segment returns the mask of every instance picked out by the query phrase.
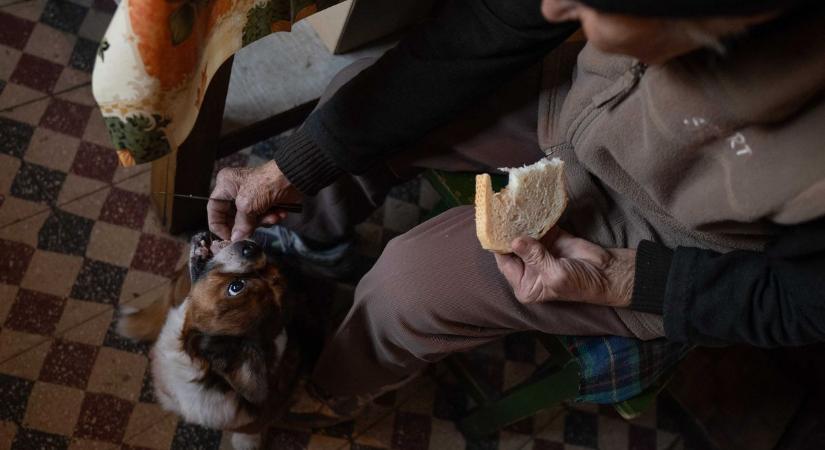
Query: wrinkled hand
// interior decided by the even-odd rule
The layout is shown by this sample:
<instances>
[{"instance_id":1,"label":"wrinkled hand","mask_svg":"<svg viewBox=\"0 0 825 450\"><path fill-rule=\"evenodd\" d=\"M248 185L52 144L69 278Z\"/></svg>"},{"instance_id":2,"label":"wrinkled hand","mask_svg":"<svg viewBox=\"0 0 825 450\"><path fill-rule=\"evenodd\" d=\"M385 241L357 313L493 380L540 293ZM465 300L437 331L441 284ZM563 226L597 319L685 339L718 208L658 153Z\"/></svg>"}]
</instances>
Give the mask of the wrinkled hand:
<instances>
[{"instance_id":1,"label":"wrinkled hand","mask_svg":"<svg viewBox=\"0 0 825 450\"><path fill-rule=\"evenodd\" d=\"M295 203L301 200L301 193L293 187L274 162L270 162L254 168L224 168L218 173L215 187L210 197L218 199L234 199L234 208L231 202L210 200L207 205L208 221L210 230L223 239L240 240L249 237L259 224L274 224L286 217L286 211L273 209L275 203Z\"/></svg>"},{"instance_id":2,"label":"wrinkled hand","mask_svg":"<svg viewBox=\"0 0 825 450\"><path fill-rule=\"evenodd\" d=\"M525 304L558 300L563 301L574 301L618 307L629 306L633 288L635 264L635 249L606 249L583 239L577 238L556 227L541 242L528 237L517 238L511 243L513 254L495 254L497 266L512 287L518 300Z\"/></svg>"}]
</instances>

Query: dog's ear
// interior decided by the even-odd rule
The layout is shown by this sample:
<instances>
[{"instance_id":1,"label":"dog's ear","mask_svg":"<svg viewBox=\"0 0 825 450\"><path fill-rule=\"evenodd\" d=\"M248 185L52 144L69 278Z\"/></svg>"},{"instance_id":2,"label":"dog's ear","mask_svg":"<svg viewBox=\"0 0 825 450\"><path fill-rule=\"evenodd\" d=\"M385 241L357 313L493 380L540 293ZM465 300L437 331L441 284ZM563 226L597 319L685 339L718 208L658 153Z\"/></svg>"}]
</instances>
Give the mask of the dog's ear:
<instances>
[{"instance_id":1,"label":"dog's ear","mask_svg":"<svg viewBox=\"0 0 825 450\"><path fill-rule=\"evenodd\" d=\"M233 390L246 400L254 404L259 404L265 400L268 394L268 375L265 352L256 344L247 338L240 336L216 335L209 335L193 329L184 336L184 349L190 356L198 358L207 364L207 374L201 381L211 385L210 374L219 376Z\"/></svg>"}]
</instances>

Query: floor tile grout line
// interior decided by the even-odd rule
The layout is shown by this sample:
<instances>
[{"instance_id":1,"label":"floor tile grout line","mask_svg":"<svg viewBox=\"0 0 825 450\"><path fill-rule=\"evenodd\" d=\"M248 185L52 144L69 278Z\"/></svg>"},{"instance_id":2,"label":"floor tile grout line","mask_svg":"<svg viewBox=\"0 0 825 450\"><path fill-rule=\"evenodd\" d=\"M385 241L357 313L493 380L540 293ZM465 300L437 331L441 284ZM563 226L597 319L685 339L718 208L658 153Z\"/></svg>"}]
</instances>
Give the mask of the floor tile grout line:
<instances>
[{"instance_id":1,"label":"floor tile grout line","mask_svg":"<svg viewBox=\"0 0 825 450\"><path fill-rule=\"evenodd\" d=\"M126 442L128 440L138 436L149 430L156 425L169 418L170 416L176 418L179 422L181 418L174 413L163 410L164 412L161 417L161 418L136 432L130 435L125 434L120 443L128 445Z\"/></svg>"},{"instance_id":2,"label":"floor tile grout line","mask_svg":"<svg viewBox=\"0 0 825 450\"><path fill-rule=\"evenodd\" d=\"M7 113L13 111L14 109L29 105L37 102L52 98L81 88L86 87L91 85L91 81L84 83L67 88L57 92L49 93L41 97L25 101L21 103L13 105L0 109L0 113ZM96 106L92 108L98 108Z\"/></svg>"},{"instance_id":3,"label":"floor tile grout line","mask_svg":"<svg viewBox=\"0 0 825 450\"><path fill-rule=\"evenodd\" d=\"M42 209L25 217L18 218L11 222L4 224L0 224L0 230L4 229L30 219L45 212L51 211L55 208L61 208L77 201L82 200L105 189L115 187L126 181L127 181L151 171L151 168L135 173L115 182L109 182L105 185L59 204L49 205Z\"/></svg>"},{"instance_id":4,"label":"floor tile grout line","mask_svg":"<svg viewBox=\"0 0 825 450\"><path fill-rule=\"evenodd\" d=\"M53 338L63 338L68 333L93 320L106 314L108 310L94 314L85 320L51 336L44 336L44 338L36 343L14 354L3 360L0 360L0 365L4 364L16 358L25 354L31 350L47 342ZM168 283L171 283L171 280L166 280L151 287L134 298L138 298ZM135 299L128 299L123 302L118 302L116 306L127 306Z\"/></svg>"}]
</instances>

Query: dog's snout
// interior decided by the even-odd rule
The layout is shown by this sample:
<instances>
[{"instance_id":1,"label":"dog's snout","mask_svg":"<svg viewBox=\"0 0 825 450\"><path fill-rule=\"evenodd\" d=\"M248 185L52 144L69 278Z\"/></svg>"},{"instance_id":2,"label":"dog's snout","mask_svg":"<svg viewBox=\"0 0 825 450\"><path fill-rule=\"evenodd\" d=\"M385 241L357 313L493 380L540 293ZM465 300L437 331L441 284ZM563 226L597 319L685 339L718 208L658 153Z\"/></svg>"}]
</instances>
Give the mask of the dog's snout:
<instances>
[{"instance_id":1,"label":"dog's snout","mask_svg":"<svg viewBox=\"0 0 825 450\"><path fill-rule=\"evenodd\" d=\"M257 258L261 253L261 247L256 244L256 242L248 241L243 244L241 251L242 256L250 259Z\"/></svg>"}]
</instances>

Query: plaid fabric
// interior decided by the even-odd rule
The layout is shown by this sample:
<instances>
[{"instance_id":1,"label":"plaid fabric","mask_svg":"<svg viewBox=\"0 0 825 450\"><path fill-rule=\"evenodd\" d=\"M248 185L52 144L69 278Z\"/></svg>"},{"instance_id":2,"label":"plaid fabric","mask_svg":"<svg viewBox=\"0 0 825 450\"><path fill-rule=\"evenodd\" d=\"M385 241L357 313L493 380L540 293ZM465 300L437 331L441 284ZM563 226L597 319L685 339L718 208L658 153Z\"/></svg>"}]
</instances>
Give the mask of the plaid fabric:
<instances>
[{"instance_id":1,"label":"plaid fabric","mask_svg":"<svg viewBox=\"0 0 825 450\"><path fill-rule=\"evenodd\" d=\"M577 337L569 336L562 339L573 356L577 358L581 365L581 384L577 401L602 404L610 404L620 402L638 395L655 383L684 357L693 346L670 342L665 339L647 341L615 336L589 337Z\"/></svg>"}]
</instances>

